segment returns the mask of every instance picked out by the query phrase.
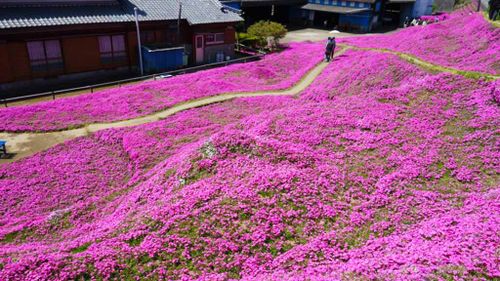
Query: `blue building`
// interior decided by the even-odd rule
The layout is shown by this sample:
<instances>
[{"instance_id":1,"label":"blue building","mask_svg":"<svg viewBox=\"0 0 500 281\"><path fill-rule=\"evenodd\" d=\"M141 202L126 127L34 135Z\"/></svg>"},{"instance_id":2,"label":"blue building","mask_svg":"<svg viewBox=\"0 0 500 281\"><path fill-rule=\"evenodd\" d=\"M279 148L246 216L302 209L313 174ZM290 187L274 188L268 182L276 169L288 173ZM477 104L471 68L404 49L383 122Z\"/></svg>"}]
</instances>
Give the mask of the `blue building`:
<instances>
[{"instance_id":1,"label":"blue building","mask_svg":"<svg viewBox=\"0 0 500 281\"><path fill-rule=\"evenodd\" d=\"M308 20L310 25L332 29L339 29L344 31L357 32L369 32L378 27L396 27L402 25L406 17L412 18L432 13L432 8L433 0L309 0L307 4L302 7L304 15Z\"/></svg>"}]
</instances>

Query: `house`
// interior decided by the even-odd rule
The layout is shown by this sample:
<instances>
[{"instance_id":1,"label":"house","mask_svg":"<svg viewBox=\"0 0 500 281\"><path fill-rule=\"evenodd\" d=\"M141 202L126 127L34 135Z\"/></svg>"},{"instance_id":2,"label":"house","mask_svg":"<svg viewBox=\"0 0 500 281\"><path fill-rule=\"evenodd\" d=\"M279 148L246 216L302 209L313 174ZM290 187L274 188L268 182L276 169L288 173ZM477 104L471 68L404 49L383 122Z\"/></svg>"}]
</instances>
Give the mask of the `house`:
<instances>
[{"instance_id":1,"label":"house","mask_svg":"<svg viewBox=\"0 0 500 281\"><path fill-rule=\"evenodd\" d=\"M301 20L302 13L300 7L308 2L305 0L220 0L222 4L241 10L245 19L245 24L250 25L261 20L268 20L278 22L287 25L297 25L302 23Z\"/></svg>"},{"instance_id":2,"label":"house","mask_svg":"<svg viewBox=\"0 0 500 281\"><path fill-rule=\"evenodd\" d=\"M163 50L169 47L182 47L182 52L185 56L183 61L192 65L213 62L221 57L233 58L235 38L234 25L243 20L237 14L224 10L218 0L184 0L181 7L177 0L0 0L0 91L6 93L27 94L31 89L42 87L53 89L83 81L97 81L105 77L120 77L135 75L138 69L138 42L135 21L134 8L138 8L141 44Z\"/></svg>"},{"instance_id":3,"label":"house","mask_svg":"<svg viewBox=\"0 0 500 281\"><path fill-rule=\"evenodd\" d=\"M432 8L433 0L310 0L302 8L307 15L310 25L318 26L326 28L338 28L346 31L369 32L380 26L401 26L406 18L418 17L432 12Z\"/></svg>"}]
</instances>

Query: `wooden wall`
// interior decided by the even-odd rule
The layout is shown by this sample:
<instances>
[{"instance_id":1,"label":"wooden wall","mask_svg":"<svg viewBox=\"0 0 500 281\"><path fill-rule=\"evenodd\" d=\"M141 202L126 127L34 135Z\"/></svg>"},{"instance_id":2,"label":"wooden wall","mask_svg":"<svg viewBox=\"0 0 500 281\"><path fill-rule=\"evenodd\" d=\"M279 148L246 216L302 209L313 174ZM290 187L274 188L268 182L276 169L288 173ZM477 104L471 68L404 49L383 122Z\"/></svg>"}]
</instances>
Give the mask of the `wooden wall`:
<instances>
[{"instance_id":1,"label":"wooden wall","mask_svg":"<svg viewBox=\"0 0 500 281\"><path fill-rule=\"evenodd\" d=\"M68 74L93 71L121 66L127 66L131 67L137 65L137 37L134 23L125 23L123 24L106 24L35 28L11 30L0 30L1 41L0 42L0 84L36 78L41 78L32 74L26 43L28 41L37 40L60 39L64 65L63 74ZM98 36L103 35L112 35L115 34L124 34L128 60L120 65L102 64L100 58ZM194 33L225 33L225 44L234 43L235 39L234 28L227 24L217 24L190 26L183 20L181 27L181 44L193 44ZM156 31L160 40L172 41L172 38L177 38L176 21L170 22L150 22L141 24L141 30Z\"/></svg>"},{"instance_id":2,"label":"wooden wall","mask_svg":"<svg viewBox=\"0 0 500 281\"><path fill-rule=\"evenodd\" d=\"M61 46L63 54L65 73L76 73L80 72L93 71L101 69L101 65L100 58L98 40L96 36L85 37L63 38L61 41Z\"/></svg>"},{"instance_id":3,"label":"wooden wall","mask_svg":"<svg viewBox=\"0 0 500 281\"><path fill-rule=\"evenodd\" d=\"M5 42L0 42L0 83L4 82L2 83L8 82L13 80L9 57L7 43Z\"/></svg>"}]
</instances>

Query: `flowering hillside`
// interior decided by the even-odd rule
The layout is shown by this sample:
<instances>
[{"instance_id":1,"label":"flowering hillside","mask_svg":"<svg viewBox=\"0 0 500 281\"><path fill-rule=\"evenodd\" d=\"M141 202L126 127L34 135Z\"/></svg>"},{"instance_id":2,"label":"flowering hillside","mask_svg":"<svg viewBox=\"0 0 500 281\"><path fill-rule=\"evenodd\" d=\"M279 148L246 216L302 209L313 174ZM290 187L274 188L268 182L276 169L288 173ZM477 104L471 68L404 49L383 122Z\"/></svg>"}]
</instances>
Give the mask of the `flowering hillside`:
<instances>
[{"instance_id":1,"label":"flowering hillside","mask_svg":"<svg viewBox=\"0 0 500 281\"><path fill-rule=\"evenodd\" d=\"M14 107L0 110L0 118L6 120L0 124L0 131L47 131L78 127L84 124L122 120L147 115L186 101L225 93L261 91L286 89L298 82L305 74L321 61L322 45L315 43L292 43L287 50L266 56L260 61L197 72L192 74L181 75L162 80L145 82L134 85L110 89L90 94L58 99L33 105Z\"/></svg>"},{"instance_id":2,"label":"flowering hillside","mask_svg":"<svg viewBox=\"0 0 500 281\"><path fill-rule=\"evenodd\" d=\"M500 75L500 61L497 56L500 52L500 29L493 26L484 20L483 16L477 12L470 15L461 13L451 14L450 18L442 22L425 26L417 26L404 29L394 34L386 35L341 39L340 42L351 44L361 47L376 48L384 48L414 55L420 58L433 63L464 70L476 71Z\"/></svg>"},{"instance_id":3,"label":"flowering hillside","mask_svg":"<svg viewBox=\"0 0 500 281\"><path fill-rule=\"evenodd\" d=\"M157 122L126 128L109 129L72 140L21 160L0 166L0 280L327 280L499 280L500 226L500 82L422 70L395 55L373 51L348 50L327 66L310 87L296 97L263 97L243 98L184 111Z\"/></svg>"},{"instance_id":4,"label":"flowering hillside","mask_svg":"<svg viewBox=\"0 0 500 281\"><path fill-rule=\"evenodd\" d=\"M433 276L482 276L491 278L500 276L496 266L500 212L498 183L499 161L495 131L500 119L497 96L498 83L475 81L447 74L425 74L409 67L416 75L402 82L397 78L379 87L365 77L353 78L349 83L374 86L372 91L336 91L342 85L324 83L324 91L332 94L311 98L317 89L300 98L251 98L187 111L170 119L134 128L106 130L88 138L80 138L0 169L2 212L1 279L66 279L96 277L122 279L140 275L150 279L221 280L236 278L255 280L288 278L301 280L306 276L331 279L347 278L418 279ZM399 65L394 56L384 55L376 59L381 70ZM325 82L345 71L332 63L323 76ZM355 57L360 65L374 63L372 54L360 54ZM97 141L99 150L85 150ZM341 60L353 58L347 54Z\"/></svg>"},{"instance_id":5,"label":"flowering hillside","mask_svg":"<svg viewBox=\"0 0 500 281\"><path fill-rule=\"evenodd\" d=\"M364 51L348 50L341 56L317 78L315 82L302 93L301 97L309 100L322 101L326 99L333 99L340 94L345 95L364 95L372 92L395 87L412 83L419 78L425 77L428 73L413 65L401 60L395 55L370 51Z\"/></svg>"}]
</instances>

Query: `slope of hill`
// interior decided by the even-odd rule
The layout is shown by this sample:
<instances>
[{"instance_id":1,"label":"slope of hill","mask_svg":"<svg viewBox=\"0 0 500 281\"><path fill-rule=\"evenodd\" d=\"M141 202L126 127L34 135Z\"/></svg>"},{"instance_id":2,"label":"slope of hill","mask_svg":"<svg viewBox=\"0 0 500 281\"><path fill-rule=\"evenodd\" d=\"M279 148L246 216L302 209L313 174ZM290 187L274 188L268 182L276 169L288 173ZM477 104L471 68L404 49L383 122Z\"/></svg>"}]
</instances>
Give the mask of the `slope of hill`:
<instances>
[{"instance_id":1,"label":"slope of hill","mask_svg":"<svg viewBox=\"0 0 500 281\"><path fill-rule=\"evenodd\" d=\"M500 155L499 151L500 103L500 81L475 80L447 73L434 73L423 70L393 55L369 51L349 50L329 65L310 87L297 97L260 97L239 99L185 111L163 120L130 128L110 129L70 141L33 156L0 167L0 280L13 280L325 280L494 280L500 278L498 259L500 240Z\"/></svg>"}]
</instances>

